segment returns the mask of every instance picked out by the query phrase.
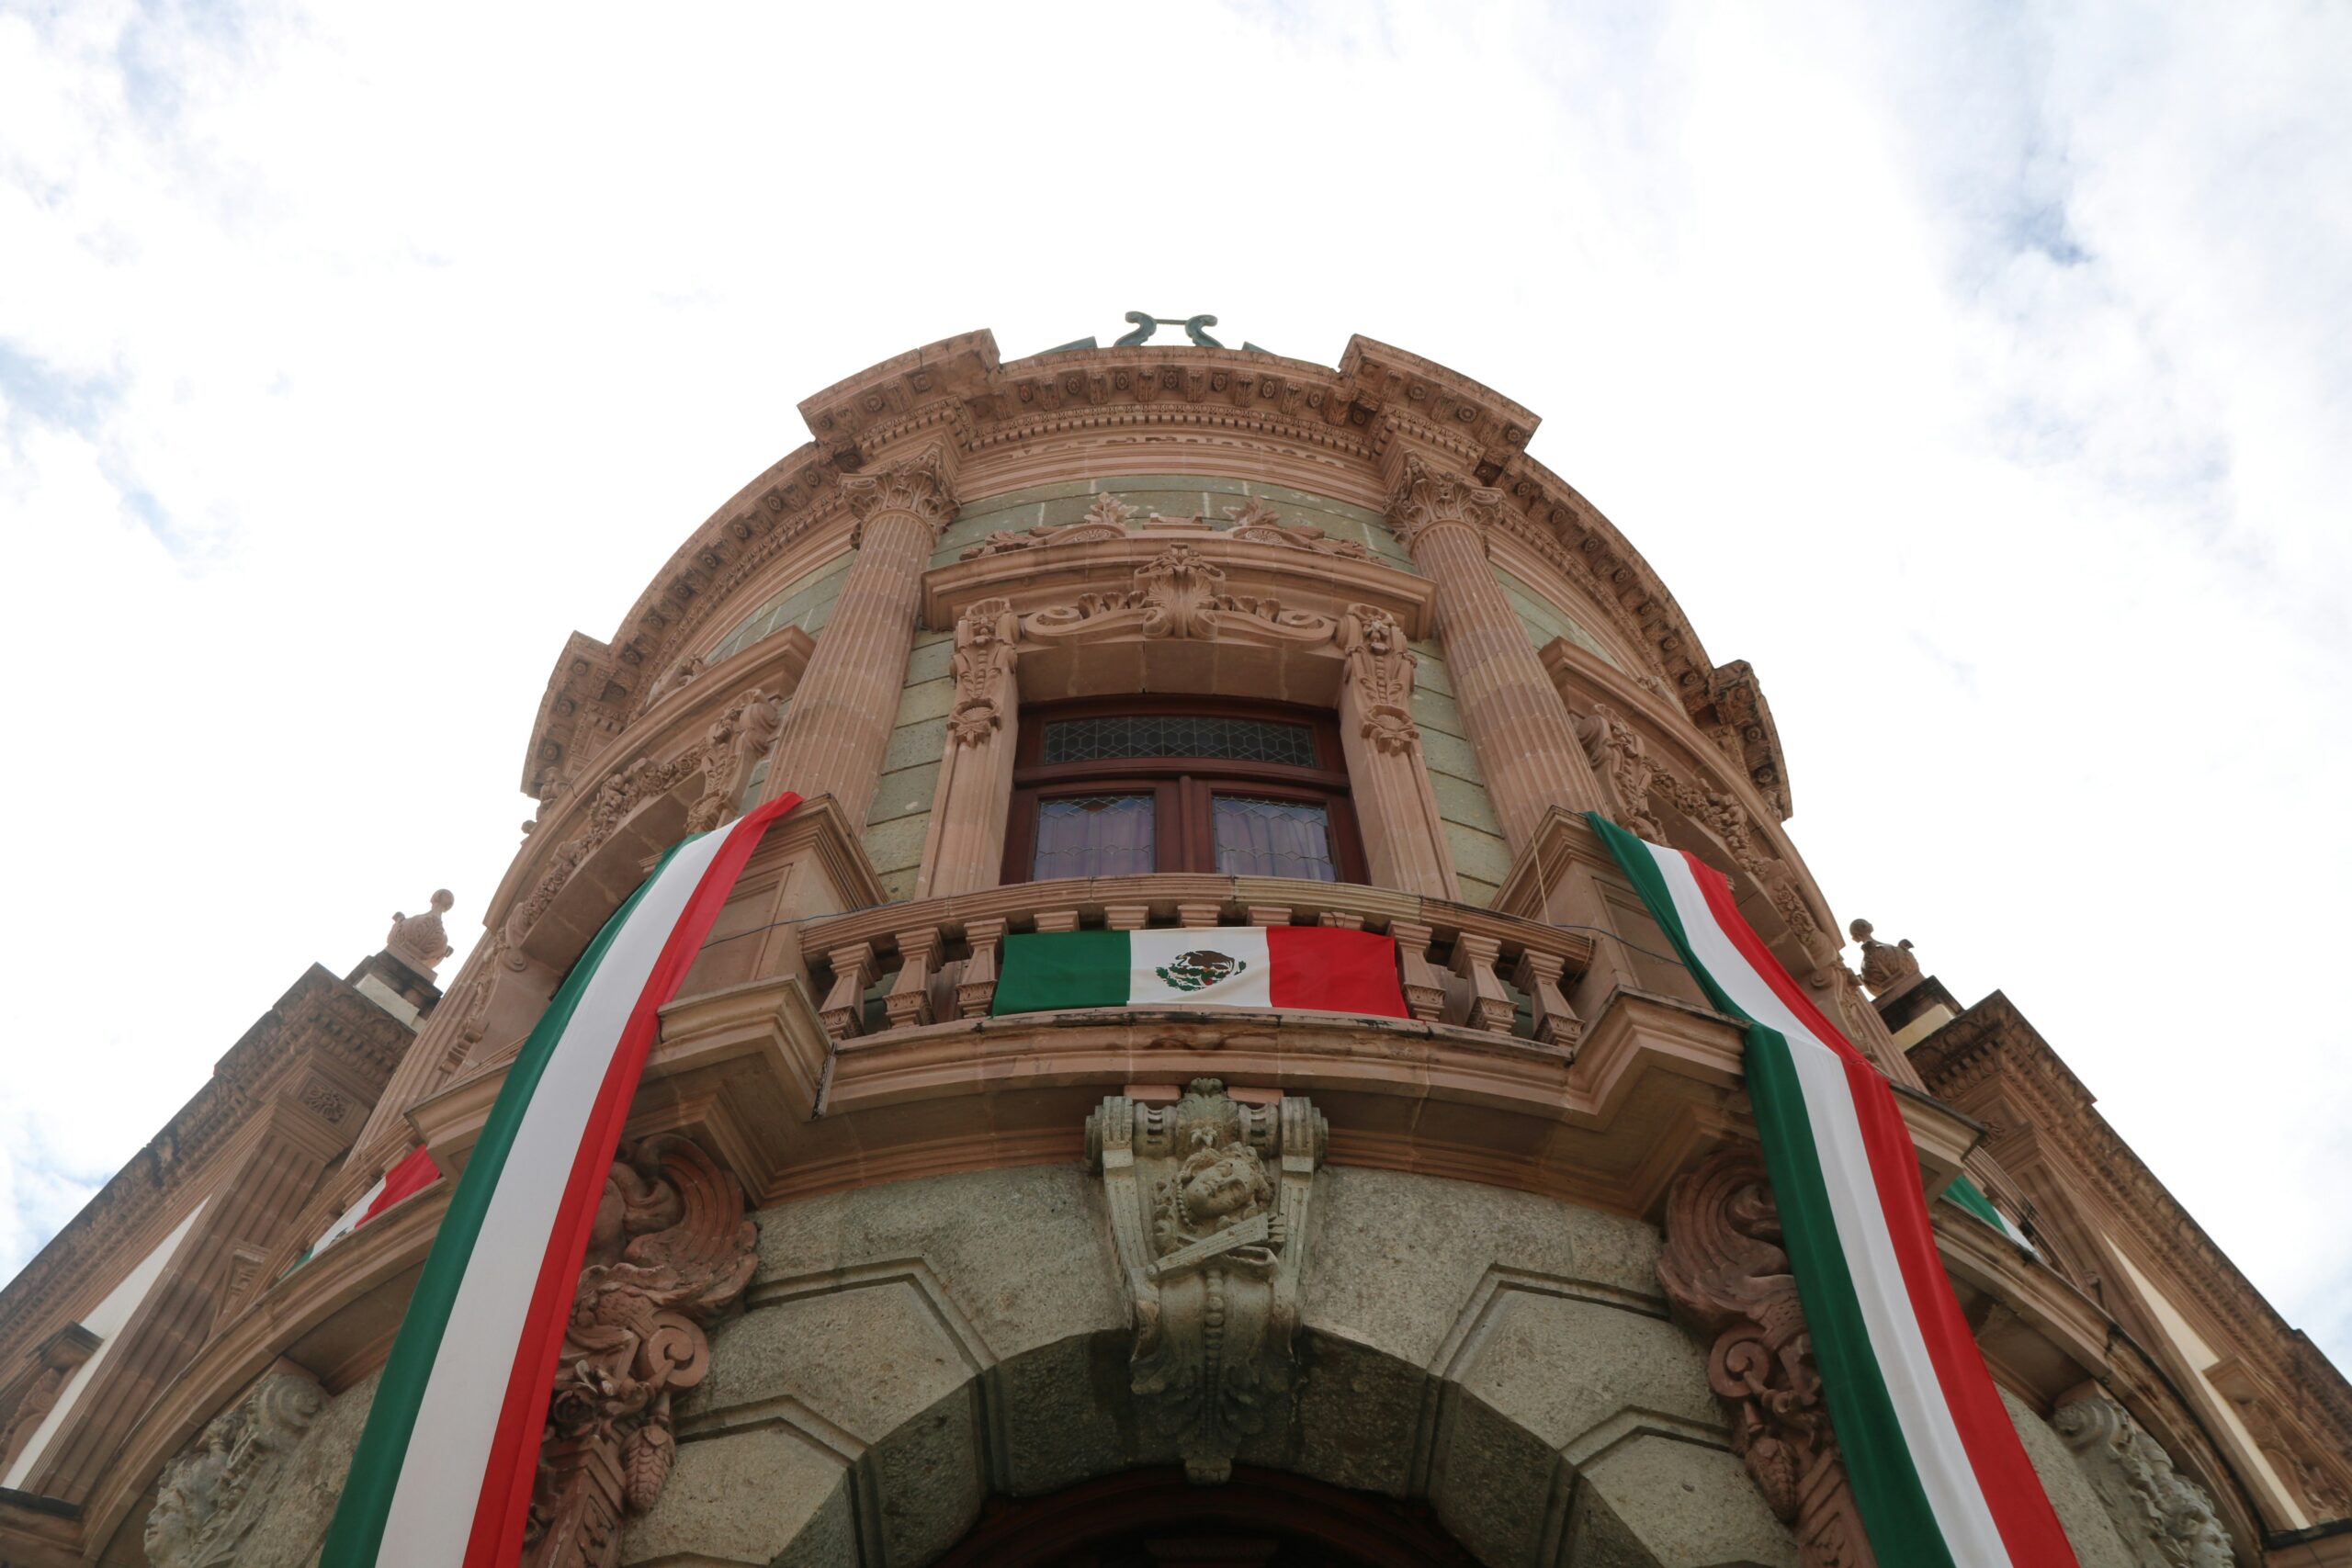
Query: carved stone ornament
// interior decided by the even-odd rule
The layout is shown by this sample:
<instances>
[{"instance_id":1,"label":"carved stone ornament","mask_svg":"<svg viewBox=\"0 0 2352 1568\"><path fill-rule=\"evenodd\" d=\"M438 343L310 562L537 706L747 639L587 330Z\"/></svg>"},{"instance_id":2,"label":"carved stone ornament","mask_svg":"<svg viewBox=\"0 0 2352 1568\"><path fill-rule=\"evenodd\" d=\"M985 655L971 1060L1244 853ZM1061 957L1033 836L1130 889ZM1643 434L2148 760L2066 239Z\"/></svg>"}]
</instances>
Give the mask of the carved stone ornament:
<instances>
[{"instance_id":1,"label":"carved stone ornament","mask_svg":"<svg viewBox=\"0 0 2352 1568\"><path fill-rule=\"evenodd\" d=\"M434 976L438 964L455 951L447 942L443 916L454 906L454 897L447 888L433 892L427 911L413 917L396 910L386 942L386 949L409 967L429 979Z\"/></svg>"},{"instance_id":2,"label":"carved stone ornament","mask_svg":"<svg viewBox=\"0 0 2352 1568\"><path fill-rule=\"evenodd\" d=\"M1221 509L1233 525L1227 536L1238 540L1294 547L1346 559L1371 561L1374 558L1367 547L1355 541L1333 537L1316 525L1286 524L1278 510L1261 498L1250 497L1242 506Z\"/></svg>"},{"instance_id":3,"label":"carved stone ornament","mask_svg":"<svg viewBox=\"0 0 2352 1568\"><path fill-rule=\"evenodd\" d=\"M502 926L495 950L507 968L519 971L527 964L522 948L528 934L573 874L639 806L699 776L704 787L687 812L686 831L703 831L716 827L736 809L752 770L775 744L784 726L781 700L752 687L715 719L702 739L659 762L642 756L608 774L596 785L583 829L554 852L530 894L515 905Z\"/></svg>"},{"instance_id":4,"label":"carved stone ornament","mask_svg":"<svg viewBox=\"0 0 2352 1568\"><path fill-rule=\"evenodd\" d=\"M1666 801L1688 819L1713 830L1738 866L1760 887L1790 930L1803 938L1820 935L1822 927L1804 900L1797 877L1782 862L1758 846L1747 810L1727 794L1685 779L1650 755L1641 736L1608 705L1597 703L1585 714L1571 716L1588 761L1612 796L1617 820L1630 831L1656 842L1666 842L1668 835L1650 806L1653 795Z\"/></svg>"},{"instance_id":5,"label":"carved stone ornament","mask_svg":"<svg viewBox=\"0 0 2352 1568\"><path fill-rule=\"evenodd\" d=\"M1408 550L1426 529L1447 524L1462 524L1482 532L1499 517L1506 499L1500 490L1478 486L1469 478L1437 468L1416 454L1406 457L1403 476L1389 498L1386 512L1388 524Z\"/></svg>"},{"instance_id":6,"label":"carved stone ornament","mask_svg":"<svg viewBox=\"0 0 2352 1568\"><path fill-rule=\"evenodd\" d=\"M1122 540L1138 535L1177 531L1207 532L1215 527L1206 517L1170 518L1154 513L1139 524L1133 521L1136 508L1106 492L1098 495L1082 519L1070 523L999 531L960 552L960 559L968 561L1017 551L1046 547L1057 549L1083 544ZM1374 562L1378 559L1361 543L1330 536L1316 525L1286 524L1278 510L1261 498L1252 497L1239 506L1221 509L1231 525L1223 536L1238 541L1281 547L1351 560Z\"/></svg>"},{"instance_id":7,"label":"carved stone ornament","mask_svg":"<svg viewBox=\"0 0 2352 1568\"><path fill-rule=\"evenodd\" d=\"M1351 604L1338 625L1335 639L1343 656L1343 679L1355 686L1361 705L1363 736L1381 751L1393 754L1416 751L1421 739L1409 713L1418 660L1395 615L1373 605Z\"/></svg>"},{"instance_id":8,"label":"carved stone ornament","mask_svg":"<svg viewBox=\"0 0 2352 1568\"><path fill-rule=\"evenodd\" d=\"M648 694L645 705L650 708L663 699L693 683L706 670L706 661L701 656L689 656L672 665L652 685Z\"/></svg>"},{"instance_id":9,"label":"carved stone ornament","mask_svg":"<svg viewBox=\"0 0 2352 1568\"><path fill-rule=\"evenodd\" d=\"M2192 1481L2177 1472L2166 1453L2117 1401L2096 1393L2061 1406L2052 1423L2072 1450L2138 1568L2233 1568L2236 1558L2209 1495Z\"/></svg>"},{"instance_id":10,"label":"carved stone ornament","mask_svg":"<svg viewBox=\"0 0 2352 1568\"><path fill-rule=\"evenodd\" d=\"M956 628L951 670L956 685L948 722L952 742L959 746L980 746L1002 728L1009 678L1015 661L1018 623L1009 600L998 598L978 601L964 611Z\"/></svg>"},{"instance_id":11,"label":"carved stone ornament","mask_svg":"<svg viewBox=\"0 0 2352 1568\"><path fill-rule=\"evenodd\" d=\"M1765 1170L1752 1149L1724 1150L1676 1182L1668 1195L1665 1247L1657 1269L1677 1319L1709 1341L1709 1381L1731 1416L1733 1446L1773 1512L1792 1528L1806 1568L1869 1568L1874 1562L1830 1427L1811 1342Z\"/></svg>"},{"instance_id":12,"label":"carved stone ornament","mask_svg":"<svg viewBox=\"0 0 2352 1568\"><path fill-rule=\"evenodd\" d=\"M2258 1448L2314 1522L2324 1523L2352 1517L2352 1493L2335 1465L2326 1459L2288 1424L2279 1419L2266 1398L2242 1390L2224 1390Z\"/></svg>"},{"instance_id":13,"label":"carved stone ornament","mask_svg":"<svg viewBox=\"0 0 2352 1568\"><path fill-rule=\"evenodd\" d=\"M707 1330L737 1303L756 1268L757 1227L746 1218L742 1189L706 1151L684 1137L662 1134L623 1148L609 1173L559 1362L523 1560L531 1568L610 1568L619 1561L622 1520L654 1506L674 1464L672 1395L700 1382L709 1366Z\"/></svg>"},{"instance_id":14,"label":"carved stone ornament","mask_svg":"<svg viewBox=\"0 0 2352 1568\"><path fill-rule=\"evenodd\" d=\"M1329 640L1337 628L1333 618L1306 611L1285 610L1275 598L1229 594L1225 572L1191 544L1171 544L1134 573L1132 589L1120 594L1085 593L1073 603L1038 610L1024 618L1022 628L1027 637L1040 643L1095 641L1125 636L1210 639L1238 634L1247 641L1310 645Z\"/></svg>"},{"instance_id":15,"label":"carved stone ornament","mask_svg":"<svg viewBox=\"0 0 2352 1568\"><path fill-rule=\"evenodd\" d=\"M875 517L891 514L910 514L926 524L935 536L955 507L942 451L933 446L910 457L893 462L871 473L854 476L842 480L842 491L856 521L851 538L853 548L862 547L864 527Z\"/></svg>"},{"instance_id":16,"label":"carved stone ornament","mask_svg":"<svg viewBox=\"0 0 2352 1568\"><path fill-rule=\"evenodd\" d=\"M1125 1097L1109 1097L1086 1123L1090 1156L1102 1175L1120 1268L1125 1279L1136 1333L1129 1374L1142 1417L1173 1439L1191 1480L1207 1484L1226 1481L1242 1440L1287 1421L1297 1372L1293 1352L1313 1175L1328 1145L1328 1123L1306 1099L1286 1097L1271 1106L1244 1105L1228 1097L1220 1079L1203 1078L1172 1106L1150 1106Z\"/></svg>"},{"instance_id":17,"label":"carved stone ornament","mask_svg":"<svg viewBox=\"0 0 2352 1568\"><path fill-rule=\"evenodd\" d=\"M13 1461L22 1445L41 1424L77 1370L89 1359L100 1344L99 1337L78 1324L69 1324L44 1342L38 1352L38 1367L17 1397L14 1409L0 1425L0 1471Z\"/></svg>"},{"instance_id":18,"label":"carved stone ornament","mask_svg":"<svg viewBox=\"0 0 2352 1568\"><path fill-rule=\"evenodd\" d=\"M164 1469L143 1533L146 1554L153 1568L206 1568L235 1562L242 1540L266 1512L282 1468L326 1404L324 1393L310 1379L280 1371L264 1374L240 1403L210 1422L191 1445Z\"/></svg>"},{"instance_id":19,"label":"carved stone ornament","mask_svg":"<svg viewBox=\"0 0 2352 1568\"><path fill-rule=\"evenodd\" d=\"M1849 934L1860 945L1863 955L1860 979L1874 998L1905 987L1921 977L1921 968L1907 938L1893 945L1876 941L1872 935L1874 928L1867 919L1858 919L1849 923Z\"/></svg>"}]
</instances>

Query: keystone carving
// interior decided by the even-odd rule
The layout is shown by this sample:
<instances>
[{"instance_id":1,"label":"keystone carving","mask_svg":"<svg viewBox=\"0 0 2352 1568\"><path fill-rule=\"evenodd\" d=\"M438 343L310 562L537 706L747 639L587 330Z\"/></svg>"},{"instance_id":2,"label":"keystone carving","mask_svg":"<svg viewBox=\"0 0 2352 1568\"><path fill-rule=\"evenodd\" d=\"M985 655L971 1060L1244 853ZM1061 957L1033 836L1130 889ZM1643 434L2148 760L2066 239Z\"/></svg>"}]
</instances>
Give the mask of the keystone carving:
<instances>
[{"instance_id":1,"label":"keystone carving","mask_svg":"<svg viewBox=\"0 0 2352 1568\"><path fill-rule=\"evenodd\" d=\"M453 895L445 888L432 893L428 911L413 917L396 910L385 944L388 952L424 977L431 980L439 963L455 952L447 941L443 917L454 905Z\"/></svg>"},{"instance_id":2,"label":"keystone carving","mask_svg":"<svg viewBox=\"0 0 2352 1568\"><path fill-rule=\"evenodd\" d=\"M1506 499L1500 490L1482 487L1464 476L1440 468L1414 454L1406 457L1404 476L1389 498L1386 513L1389 525L1408 550L1426 529L1446 524L1462 524L1482 532L1499 518Z\"/></svg>"},{"instance_id":3,"label":"keystone carving","mask_svg":"<svg viewBox=\"0 0 2352 1568\"><path fill-rule=\"evenodd\" d=\"M1731 1415L1732 1444L1772 1511L1792 1528L1805 1568L1873 1568L1874 1562L1831 1429L1814 1353L1765 1170L1753 1150L1727 1149L1675 1182L1667 1200L1666 1245L1657 1269L1677 1319L1709 1341L1709 1382Z\"/></svg>"},{"instance_id":4,"label":"keystone carving","mask_svg":"<svg viewBox=\"0 0 2352 1568\"><path fill-rule=\"evenodd\" d=\"M1414 752L1419 745L1419 734L1409 715L1418 659L1393 615L1374 605L1351 604L1336 628L1335 640L1343 657L1343 679L1355 686L1360 705L1362 735L1382 752L1392 754Z\"/></svg>"},{"instance_id":5,"label":"keystone carving","mask_svg":"<svg viewBox=\"0 0 2352 1568\"><path fill-rule=\"evenodd\" d=\"M934 537L955 507L942 450L933 446L910 457L893 462L870 474L856 475L842 480L842 491L856 521L850 541L854 548L862 547L864 526L876 516L897 513L910 514L927 525Z\"/></svg>"},{"instance_id":6,"label":"keystone carving","mask_svg":"<svg viewBox=\"0 0 2352 1568\"><path fill-rule=\"evenodd\" d=\"M283 1468L325 1405L325 1393L310 1379L283 1371L265 1373L238 1404L210 1421L192 1444L164 1468L144 1530L145 1553L153 1568L207 1568L235 1562L243 1540L267 1511Z\"/></svg>"},{"instance_id":7,"label":"keystone carving","mask_svg":"<svg viewBox=\"0 0 2352 1568\"><path fill-rule=\"evenodd\" d=\"M737 1303L756 1268L756 1226L747 1219L741 1185L695 1144L676 1135L659 1135L622 1149L608 1176L559 1361L524 1555L527 1568L611 1568L619 1561L622 1520L653 1506L675 1461L672 1396L701 1382L709 1365L707 1329Z\"/></svg>"},{"instance_id":8,"label":"keystone carving","mask_svg":"<svg viewBox=\"0 0 2352 1568\"><path fill-rule=\"evenodd\" d=\"M2052 1423L2072 1450L2138 1568L2233 1568L2236 1558L2209 1495L2193 1482L2177 1472L2169 1456L2119 1403L2102 1394L2093 1394L2059 1407Z\"/></svg>"},{"instance_id":9,"label":"keystone carving","mask_svg":"<svg viewBox=\"0 0 2352 1568\"><path fill-rule=\"evenodd\" d=\"M1921 968L1907 938L1893 945L1873 940L1874 926L1868 919L1857 919L1849 923L1849 934L1861 949L1862 960L1860 980L1874 998L1904 987L1921 977Z\"/></svg>"},{"instance_id":10,"label":"keystone carving","mask_svg":"<svg viewBox=\"0 0 2352 1568\"><path fill-rule=\"evenodd\" d=\"M1016 659L1017 619L1008 600L998 598L976 602L962 614L956 625L951 671L957 685L948 721L952 741L958 746L979 746L994 736L1002 725L1011 673Z\"/></svg>"},{"instance_id":11,"label":"keystone carving","mask_svg":"<svg viewBox=\"0 0 2352 1568\"><path fill-rule=\"evenodd\" d=\"M1127 1288L1136 1333L1130 1382L1145 1421L1173 1439L1191 1480L1207 1484L1226 1481L1243 1439L1287 1422L1297 1371L1293 1353L1313 1176L1328 1145L1328 1123L1306 1099L1286 1097L1271 1106L1250 1106L1232 1100L1218 1079L1202 1078L1174 1105L1155 1107L1124 1097L1109 1097L1086 1122L1090 1156L1103 1179L1118 1259Z\"/></svg>"}]
</instances>

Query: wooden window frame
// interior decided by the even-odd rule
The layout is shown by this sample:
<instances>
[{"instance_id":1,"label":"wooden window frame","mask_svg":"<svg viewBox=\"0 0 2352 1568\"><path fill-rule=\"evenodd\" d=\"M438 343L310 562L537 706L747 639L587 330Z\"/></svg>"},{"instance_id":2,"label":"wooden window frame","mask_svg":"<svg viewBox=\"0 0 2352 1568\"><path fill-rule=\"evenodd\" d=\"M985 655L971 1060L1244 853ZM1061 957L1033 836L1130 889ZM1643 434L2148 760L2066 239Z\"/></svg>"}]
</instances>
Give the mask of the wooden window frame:
<instances>
[{"instance_id":1,"label":"wooden window frame","mask_svg":"<svg viewBox=\"0 0 2352 1568\"><path fill-rule=\"evenodd\" d=\"M1340 882L1366 884L1369 875L1336 720L1329 711L1277 704L1139 694L1023 706L1001 881L1007 884L1032 882L1039 802L1046 798L1083 795L1150 794L1153 797L1155 873L1217 874L1210 799L1214 793L1311 802L1326 807L1335 871ZM1050 764L1041 761L1046 725L1059 720L1141 715L1193 716L1263 720L1308 726L1313 733L1318 767L1204 757L1125 758Z\"/></svg>"}]
</instances>

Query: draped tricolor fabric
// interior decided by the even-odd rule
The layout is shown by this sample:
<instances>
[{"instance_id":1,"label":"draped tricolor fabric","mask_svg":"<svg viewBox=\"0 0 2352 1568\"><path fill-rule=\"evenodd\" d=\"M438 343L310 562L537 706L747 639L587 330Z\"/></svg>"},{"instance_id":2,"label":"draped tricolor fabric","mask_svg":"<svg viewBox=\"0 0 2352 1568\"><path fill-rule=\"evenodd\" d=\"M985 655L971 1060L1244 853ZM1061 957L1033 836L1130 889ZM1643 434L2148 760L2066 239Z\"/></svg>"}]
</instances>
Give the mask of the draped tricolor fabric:
<instances>
[{"instance_id":1,"label":"draped tricolor fabric","mask_svg":"<svg viewBox=\"0 0 2352 1568\"><path fill-rule=\"evenodd\" d=\"M355 1201L301 1254L288 1270L301 1266L358 1229L438 1181L441 1173L427 1149L421 1147L412 1150Z\"/></svg>"},{"instance_id":2,"label":"draped tricolor fabric","mask_svg":"<svg viewBox=\"0 0 2352 1568\"><path fill-rule=\"evenodd\" d=\"M1140 1006L1267 1008L1404 1019L1408 1015L1397 976L1395 939L1341 929L1279 926L1186 928L1016 934L1005 937L1003 964L991 1010L997 1014L1092 1007Z\"/></svg>"},{"instance_id":3,"label":"draped tricolor fabric","mask_svg":"<svg viewBox=\"0 0 2352 1568\"><path fill-rule=\"evenodd\" d=\"M381 1379L322 1552L322 1568L492 1568L517 1562L559 1350L603 1189L658 1024L657 1010L674 995L764 829L800 802L786 794L723 828L677 844L586 949L516 1057L455 1190Z\"/></svg>"},{"instance_id":4,"label":"draped tricolor fabric","mask_svg":"<svg viewBox=\"0 0 2352 1568\"><path fill-rule=\"evenodd\" d=\"M1747 1022L1745 1068L1788 1251L1813 1339L1831 1420L1876 1559L1891 1568L2074 1568L2075 1559L1990 1377L1939 1262L1912 1143L1886 1080L1821 1012L1739 913L1727 878L1691 856L1642 840L1594 813L1589 818L1698 982L1719 1009Z\"/></svg>"}]
</instances>

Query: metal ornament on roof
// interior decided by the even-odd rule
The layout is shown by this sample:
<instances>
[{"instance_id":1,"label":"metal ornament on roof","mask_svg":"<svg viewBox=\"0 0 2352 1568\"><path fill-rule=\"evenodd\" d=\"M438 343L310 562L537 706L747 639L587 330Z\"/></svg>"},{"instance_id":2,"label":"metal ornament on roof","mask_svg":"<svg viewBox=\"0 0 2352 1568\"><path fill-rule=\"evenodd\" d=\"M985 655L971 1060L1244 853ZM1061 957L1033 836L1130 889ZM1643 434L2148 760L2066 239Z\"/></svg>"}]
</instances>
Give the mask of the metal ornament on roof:
<instances>
[{"instance_id":1,"label":"metal ornament on roof","mask_svg":"<svg viewBox=\"0 0 2352 1568\"><path fill-rule=\"evenodd\" d=\"M1182 325L1193 345L1223 349L1225 345L1205 330L1218 323L1218 317L1212 313L1201 313L1182 318L1159 318L1141 310L1127 310L1123 317L1135 329L1116 339L1114 346L1136 346L1150 342L1159 325ZM1059 345L1044 352L1058 353L1097 348L1099 340L1091 336ZM1242 351L1261 354L1270 353L1260 345L1244 341Z\"/></svg>"}]
</instances>

